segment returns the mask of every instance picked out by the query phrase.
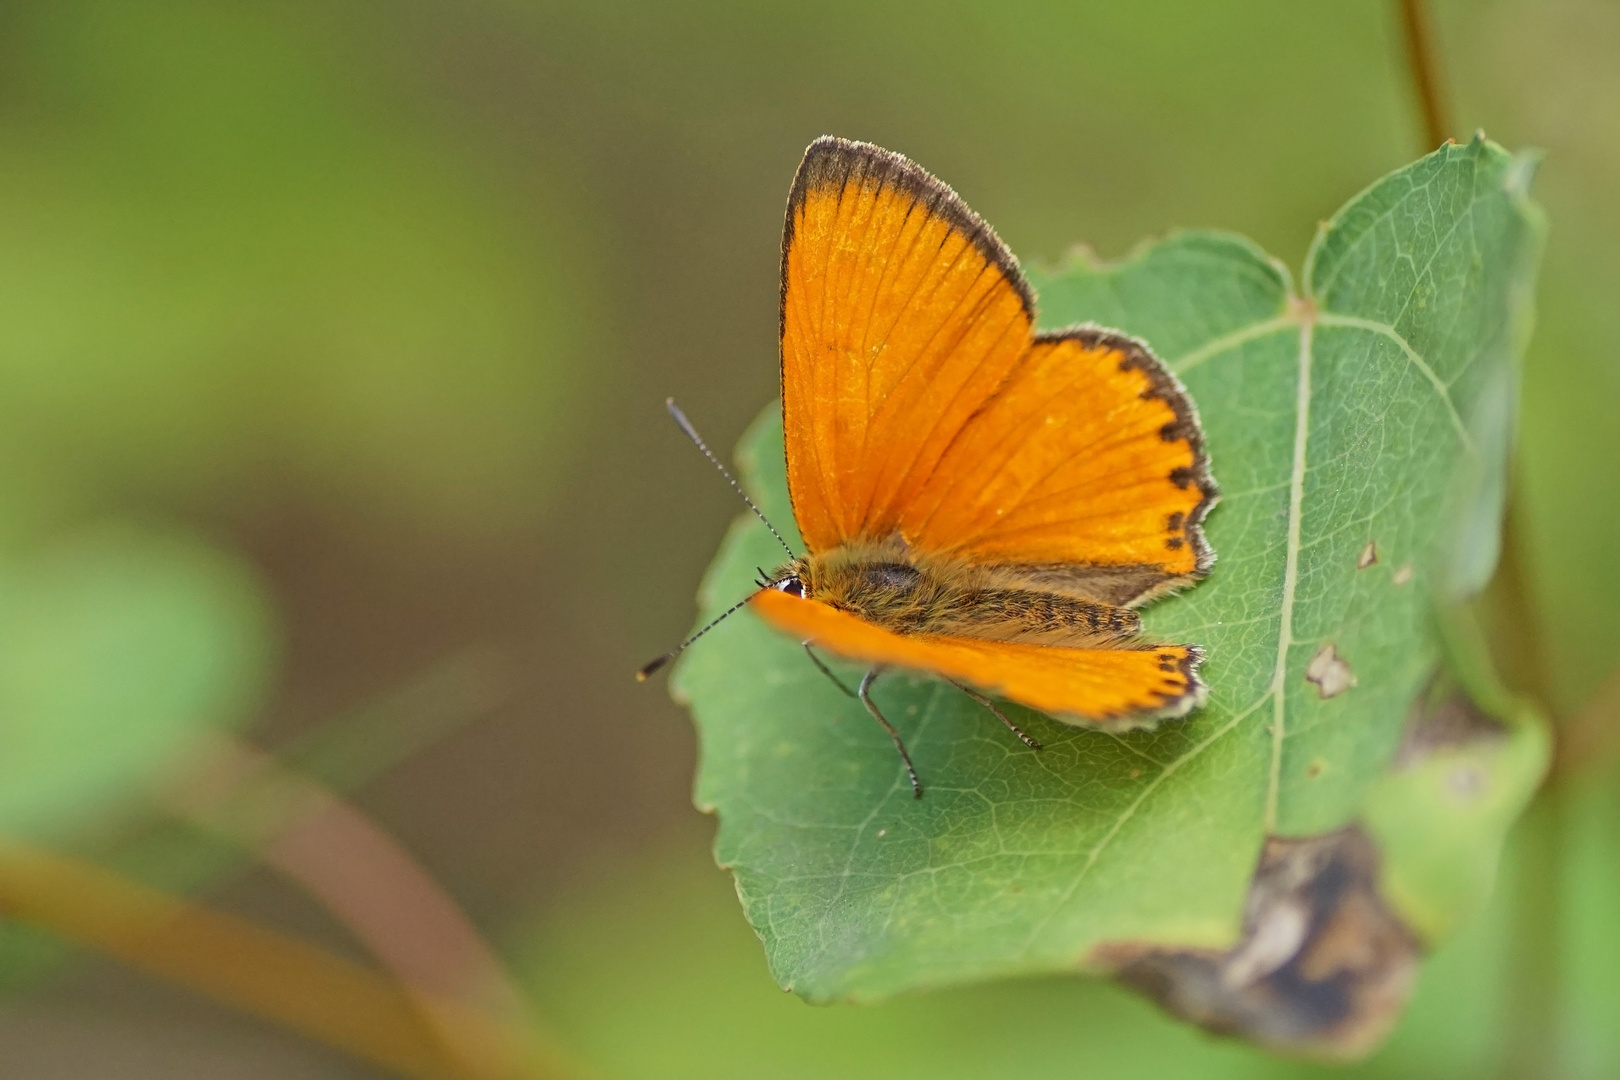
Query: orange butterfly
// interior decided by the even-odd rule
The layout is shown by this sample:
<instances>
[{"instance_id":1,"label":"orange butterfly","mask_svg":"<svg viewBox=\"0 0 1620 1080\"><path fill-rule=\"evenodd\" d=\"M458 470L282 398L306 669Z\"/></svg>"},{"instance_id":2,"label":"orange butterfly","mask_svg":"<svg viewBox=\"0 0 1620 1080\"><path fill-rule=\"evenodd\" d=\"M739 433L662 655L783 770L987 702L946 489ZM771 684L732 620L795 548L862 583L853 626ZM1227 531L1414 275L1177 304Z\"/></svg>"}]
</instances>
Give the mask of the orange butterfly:
<instances>
[{"instance_id":1,"label":"orange butterfly","mask_svg":"<svg viewBox=\"0 0 1620 1080\"><path fill-rule=\"evenodd\" d=\"M1215 560L1200 526L1216 498L1195 408L1181 385L1142 342L1095 326L1034 334L1034 298L1011 252L952 190L913 162L872 145L825 136L810 144L790 191L783 243L780 309L782 403L788 483L795 519L808 550L772 573L746 603L772 625L806 644L870 666L855 695L895 742L919 798L922 789L900 737L870 697L871 683L884 669L902 668L947 678L990 709L1021 739L1038 749L985 695L993 694L1080 725L1120 730L1187 713L1204 699L1198 646L1143 644L1135 607L1202 578Z\"/></svg>"}]
</instances>

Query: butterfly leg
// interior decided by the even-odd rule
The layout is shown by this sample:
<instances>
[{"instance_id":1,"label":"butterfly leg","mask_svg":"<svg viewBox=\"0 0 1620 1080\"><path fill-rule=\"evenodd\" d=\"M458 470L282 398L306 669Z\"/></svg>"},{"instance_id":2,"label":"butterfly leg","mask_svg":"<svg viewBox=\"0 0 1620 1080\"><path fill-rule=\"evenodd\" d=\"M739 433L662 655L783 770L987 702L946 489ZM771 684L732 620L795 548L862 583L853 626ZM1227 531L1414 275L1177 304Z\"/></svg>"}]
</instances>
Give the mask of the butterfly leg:
<instances>
[{"instance_id":1,"label":"butterfly leg","mask_svg":"<svg viewBox=\"0 0 1620 1080\"><path fill-rule=\"evenodd\" d=\"M846 695L851 698L857 698L857 693L846 686L824 663L814 652L809 641L802 642L802 646L814 665Z\"/></svg>"},{"instance_id":2,"label":"butterfly leg","mask_svg":"<svg viewBox=\"0 0 1620 1080\"><path fill-rule=\"evenodd\" d=\"M952 684L968 696L991 711L1002 723L1026 745L1037 751L1043 749L1042 744L1034 740L1010 720L988 697L984 696L964 685L951 680Z\"/></svg>"},{"instance_id":3,"label":"butterfly leg","mask_svg":"<svg viewBox=\"0 0 1620 1080\"><path fill-rule=\"evenodd\" d=\"M859 686L858 697L869 712L889 735L904 764L912 786L915 798L921 799L923 792L919 778L907 751L897 731L881 713L871 698L869 692L870 686L883 671L880 666L867 671Z\"/></svg>"}]
</instances>

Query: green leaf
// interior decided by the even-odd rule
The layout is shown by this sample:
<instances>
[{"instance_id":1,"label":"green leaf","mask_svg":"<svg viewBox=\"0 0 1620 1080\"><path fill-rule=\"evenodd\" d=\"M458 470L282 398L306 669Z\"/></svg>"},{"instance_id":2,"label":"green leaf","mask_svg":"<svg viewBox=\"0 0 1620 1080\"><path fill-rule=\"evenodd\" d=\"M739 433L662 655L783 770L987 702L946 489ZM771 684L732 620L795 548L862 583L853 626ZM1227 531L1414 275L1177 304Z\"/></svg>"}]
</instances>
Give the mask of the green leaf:
<instances>
[{"instance_id":1,"label":"green leaf","mask_svg":"<svg viewBox=\"0 0 1620 1080\"><path fill-rule=\"evenodd\" d=\"M1144 338L1182 377L1200 408L1222 500L1207 528L1220 562L1205 583L1143 612L1148 635L1206 646L1210 703L1184 721L1122 736L1066 727L1020 708L1011 712L1047 749L1029 752L959 691L926 678L884 677L875 694L905 736L928 793L914 802L883 732L808 663L799 647L746 614L723 623L678 669L675 693L691 702L703 746L696 801L720 814L717 859L735 871L740 896L780 983L813 1000L879 998L895 992L999 976L1094 968L1099 945L1128 942L1166 948L1227 949L1239 938L1246 892L1264 837L1321 834L1354 820L1400 744L1408 713L1442 662L1432 603L1468 593L1490 570L1506 439L1540 225L1526 194L1530 164L1481 139L1448 146L1375 184L1336 215L1314 242L1298 293L1282 267L1241 237L1177 234L1111 266L1084 261L1035 278L1043 327L1091 320ZM702 588L703 619L745 594L758 566L775 563L774 541L752 522L739 518ZM760 504L780 527L789 524L778 413L769 409L744 441L740 461ZM1354 684L1331 696L1305 676L1315 658L1339 658Z\"/></svg>"},{"instance_id":2,"label":"green leaf","mask_svg":"<svg viewBox=\"0 0 1620 1080\"><path fill-rule=\"evenodd\" d=\"M1486 913L1452 938L1425 964L1411 1006L1387 1044L1366 1063L1349 1069L1279 1061L1232 1040L1207 1038L1167 1019L1133 995L1096 980L1050 977L965 987L862 1007L811 1008L775 989L760 960L757 940L737 916L730 891L716 876L699 872L699 838L671 837L677 846L627 860L575 885L516 938L513 960L559 1039L603 1075L628 1080L727 1080L763 1077L795 1078L973 1080L991 1076L1035 1080L1090 1078L1413 1080L1459 1080L1500 1075L1514 1026L1516 987L1510 947L1519 904L1513 890L1526 871L1524 852L1557 846L1559 839L1526 818L1505 864L1504 881ZM1572 1076L1610 1076L1620 1069L1620 1039L1609 1019L1620 984L1620 946L1611 930L1613 898L1620 883L1620 788L1612 784L1605 799L1585 798L1571 810L1566 877L1573 905L1563 926L1570 963L1560 998L1571 1024Z\"/></svg>"},{"instance_id":3,"label":"green leaf","mask_svg":"<svg viewBox=\"0 0 1620 1080\"><path fill-rule=\"evenodd\" d=\"M1551 753L1550 725L1534 706L1505 690L1489 666L1486 648L1469 607L1443 608L1440 621L1447 653L1447 673L1435 681L1414 707L1402 746L1389 770L1371 787L1360 814L1382 851L1381 890L1407 926L1427 943L1440 942L1485 904L1509 829L1525 810L1545 773Z\"/></svg>"},{"instance_id":4,"label":"green leaf","mask_svg":"<svg viewBox=\"0 0 1620 1080\"><path fill-rule=\"evenodd\" d=\"M267 611L255 578L238 562L187 537L109 526L23 561L0 565L0 785L0 832L57 838L138 794L142 785L208 728L241 721L264 687L271 652Z\"/></svg>"}]
</instances>

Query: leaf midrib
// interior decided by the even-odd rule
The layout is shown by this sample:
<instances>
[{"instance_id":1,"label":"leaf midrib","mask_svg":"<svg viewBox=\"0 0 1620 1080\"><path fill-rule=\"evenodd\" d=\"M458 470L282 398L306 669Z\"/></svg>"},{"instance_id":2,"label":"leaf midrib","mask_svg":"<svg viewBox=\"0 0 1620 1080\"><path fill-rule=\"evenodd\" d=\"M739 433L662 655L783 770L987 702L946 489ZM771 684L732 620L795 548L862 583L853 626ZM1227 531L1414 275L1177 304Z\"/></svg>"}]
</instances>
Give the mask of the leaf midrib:
<instances>
[{"instance_id":1,"label":"leaf midrib","mask_svg":"<svg viewBox=\"0 0 1620 1080\"><path fill-rule=\"evenodd\" d=\"M1029 949L1073 896L1117 834L1164 781L1262 708L1269 699L1273 703L1272 745L1263 815L1263 830L1270 836L1277 828L1283 750L1288 733L1286 723L1288 654L1292 646L1292 615L1297 586L1310 427L1310 376L1314 358L1314 330L1317 325L1357 329L1380 334L1394 342L1441 398L1464 449L1471 454L1475 450L1448 390L1437 374L1394 327L1374 320L1319 311L1312 299L1301 298L1290 290L1284 295L1284 312L1223 334L1186 353L1167 366L1179 376L1220 355L1274 333L1295 332L1300 335L1295 394L1296 420L1289 482L1290 499L1276 659L1268 689L1204 740L1164 766L1120 814L1089 852L1073 882L1063 892L1044 919L1035 925L1025 947Z\"/></svg>"},{"instance_id":2,"label":"leaf midrib","mask_svg":"<svg viewBox=\"0 0 1620 1080\"><path fill-rule=\"evenodd\" d=\"M1291 309L1307 316L1300 319L1298 360L1296 378L1296 420L1289 488L1289 502L1283 588L1279 618L1277 654L1269 693L1273 700L1272 750L1263 815L1263 830L1268 836L1276 832L1283 746L1286 735L1286 677L1288 652L1292 644L1292 618L1298 578L1298 561L1301 541L1302 513L1309 433L1313 331L1314 324L1308 305L1290 304Z\"/></svg>"},{"instance_id":3,"label":"leaf midrib","mask_svg":"<svg viewBox=\"0 0 1620 1080\"><path fill-rule=\"evenodd\" d=\"M1304 444L1308 434L1308 376L1314 308L1289 292L1285 294L1283 313L1214 338L1168 365L1178 376L1214 357L1274 333L1293 330L1301 334L1300 367L1304 377L1296 391L1297 415L1293 475L1290 482L1290 517L1278 662L1267 690L1202 741L1161 767L1159 771L1116 817L1102 837L1093 845L1075 878L1053 904L1046 915L1033 926L1023 948L1027 953L1044 935L1046 929L1077 892L1112 841L1163 782L1241 724L1272 698L1281 713L1286 665L1287 640L1291 637L1291 612L1297 567L1304 466ZM1282 743L1284 732L1280 716L1275 720L1273 761L1268 782L1266 832L1274 831Z\"/></svg>"}]
</instances>

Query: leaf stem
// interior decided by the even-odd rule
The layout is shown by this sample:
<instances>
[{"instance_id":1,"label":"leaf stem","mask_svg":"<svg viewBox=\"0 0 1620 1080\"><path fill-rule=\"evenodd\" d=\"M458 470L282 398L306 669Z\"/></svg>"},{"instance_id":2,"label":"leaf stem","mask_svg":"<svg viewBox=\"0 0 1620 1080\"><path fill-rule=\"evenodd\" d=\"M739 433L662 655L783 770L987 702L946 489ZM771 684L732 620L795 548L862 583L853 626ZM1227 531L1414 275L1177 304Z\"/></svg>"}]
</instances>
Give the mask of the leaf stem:
<instances>
[{"instance_id":1,"label":"leaf stem","mask_svg":"<svg viewBox=\"0 0 1620 1080\"><path fill-rule=\"evenodd\" d=\"M1543 646L1543 627L1527 576L1528 557L1522 520L1523 499L1512 486L1503 516L1501 552L1496 572L1486 592L1490 648L1493 662L1513 690L1532 699L1556 720L1562 720L1551 692L1551 681Z\"/></svg>"},{"instance_id":2,"label":"leaf stem","mask_svg":"<svg viewBox=\"0 0 1620 1080\"><path fill-rule=\"evenodd\" d=\"M1434 44L1428 8L1425 0L1399 0L1398 5L1408 68L1414 92L1420 107L1424 126L1425 144L1422 150L1426 153L1437 148L1450 137L1451 123L1440 88L1439 64Z\"/></svg>"}]
</instances>

